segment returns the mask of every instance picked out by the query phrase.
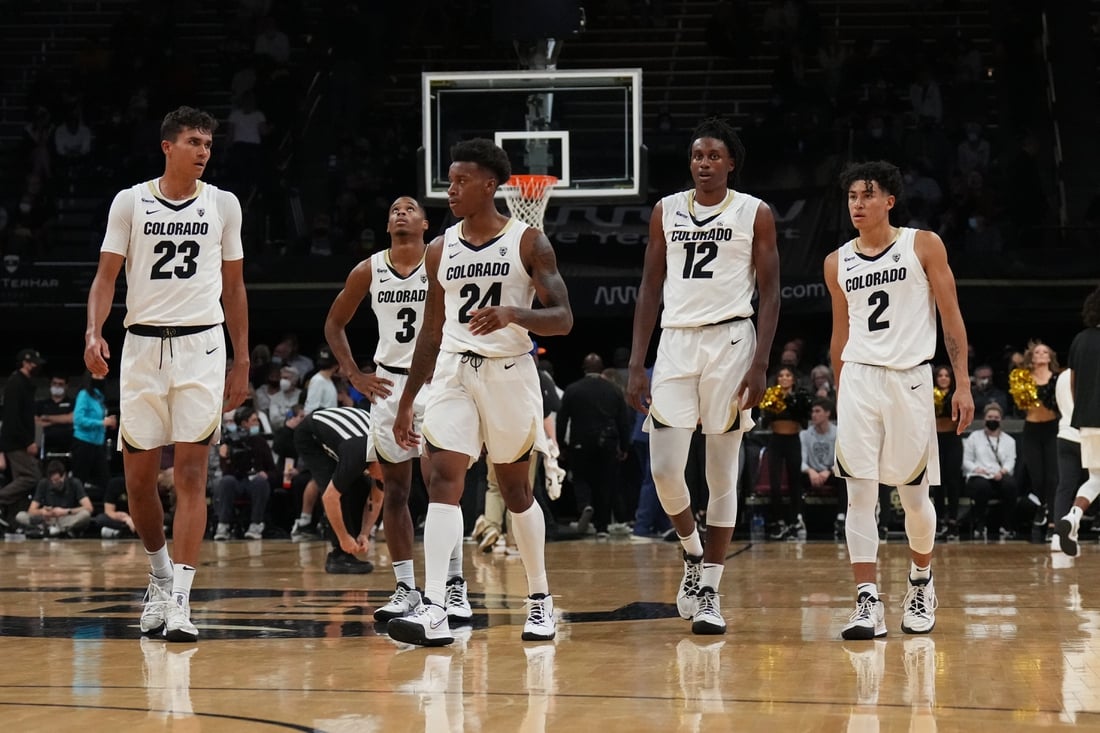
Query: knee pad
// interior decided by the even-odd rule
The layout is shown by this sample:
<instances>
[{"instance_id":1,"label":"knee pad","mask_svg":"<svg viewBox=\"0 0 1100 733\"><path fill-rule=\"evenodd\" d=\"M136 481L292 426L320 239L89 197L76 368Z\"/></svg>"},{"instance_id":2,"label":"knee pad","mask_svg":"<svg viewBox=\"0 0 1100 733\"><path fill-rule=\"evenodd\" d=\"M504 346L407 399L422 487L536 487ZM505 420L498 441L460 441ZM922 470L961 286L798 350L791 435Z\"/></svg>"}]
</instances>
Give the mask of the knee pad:
<instances>
[{"instance_id":1,"label":"knee pad","mask_svg":"<svg viewBox=\"0 0 1100 733\"><path fill-rule=\"evenodd\" d=\"M664 427L654 429L650 434L650 468L659 500L665 513L672 517L690 507L690 495L684 474L693 431L683 428Z\"/></svg>"},{"instance_id":2,"label":"knee pad","mask_svg":"<svg viewBox=\"0 0 1100 733\"><path fill-rule=\"evenodd\" d=\"M705 470L709 494L707 514L707 524L716 527L735 527L737 517L737 487L741 441L743 432L733 432L706 436L706 463Z\"/></svg>"},{"instance_id":3,"label":"knee pad","mask_svg":"<svg viewBox=\"0 0 1100 733\"><path fill-rule=\"evenodd\" d=\"M910 548L915 552L921 554L931 553L934 546L937 519L935 508L929 496L929 487L926 479L918 486L899 486L898 491L905 514L905 526Z\"/></svg>"},{"instance_id":4,"label":"knee pad","mask_svg":"<svg viewBox=\"0 0 1100 733\"><path fill-rule=\"evenodd\" d=\"M847 479L848 505L845 523L847 545L851 563L876 563L879 543L878 530L875 511L878 497L878 481L867 479L852 479Z\"/></svg>"}]
</instances>

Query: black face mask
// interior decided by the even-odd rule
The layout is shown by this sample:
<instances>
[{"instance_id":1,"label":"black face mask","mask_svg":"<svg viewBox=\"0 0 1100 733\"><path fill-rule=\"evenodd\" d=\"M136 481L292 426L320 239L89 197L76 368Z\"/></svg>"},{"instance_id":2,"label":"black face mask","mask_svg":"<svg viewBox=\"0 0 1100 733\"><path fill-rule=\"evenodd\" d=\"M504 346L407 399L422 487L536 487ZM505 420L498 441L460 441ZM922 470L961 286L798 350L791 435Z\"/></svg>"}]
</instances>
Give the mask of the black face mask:
<instances>
[{"instance_id":1,"label":"black face mask","mask_svg":"<svg viewBox=\"0 0 1100 733\"><path fill-rule=\"evenodd\" d=\"M989 419L985 421L985 427L991 431L995 431L999 429L1002 421L995 419Z\"/></svg>"}]
</instances>

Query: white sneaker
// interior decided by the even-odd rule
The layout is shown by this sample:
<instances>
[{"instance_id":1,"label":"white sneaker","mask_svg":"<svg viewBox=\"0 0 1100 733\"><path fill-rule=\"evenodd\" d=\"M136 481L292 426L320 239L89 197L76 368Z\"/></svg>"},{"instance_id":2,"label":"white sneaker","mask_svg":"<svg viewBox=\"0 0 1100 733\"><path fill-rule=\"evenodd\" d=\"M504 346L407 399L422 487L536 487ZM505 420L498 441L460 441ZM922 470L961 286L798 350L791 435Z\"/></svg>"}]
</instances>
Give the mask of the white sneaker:
<instances>
[{"instance_id":1,"label":"white sneaker","mask_svg":"<svg viewBox=\"0 0 1100 733\"><path fill-rule=\"evenodd\" d=\"M807 528L804 522L802 515L798 513L796 521L793 527L793 537L788 536L788 539L795 539L801 541L805 541L807 538Z\"/></svg>"},{"instance_id":2,"label":"white sneaker","mask_svg":"<svg viewBox=\"0 0 1100 733\"><path fill-rule=\"evenodd\" d=\"M382 622L405 616L414 611L420 602L420 594L402 582L398 582L395 591L390 597L388 602L374 612L373 616L376 621Z\"/></svg>"},{"instance_id":3,"label":"white sneaker","mask_svg":"<svg viewBox=\"0 0 1100 733\"><path fill-rule=\"evenodd\" d=\"M694 558L685 552L683 556L684 560L684 572L676 600L678 611L681 617L686 620L693 620L698 607L698 596L702 565L702 557Z\"/></svg>"},{"instance_id":4,"label":"white sneaker","mask_svg":"<svg viewBox=\"0 0 1100 733\"><path fill-rule=\"evenodd\" d=\"M909 579L907 592L902 602L903 612L901 628L903 632L913 634L925 634L931 632L935 625L935 611L938 605L934 587L933 578L922 580Z\"/></svg>"},{"instance_id":5,"label":"white sneaker","mask_svg":"<svg viewBox=\"0 0 1100 733\"><path fill-rule=\"evenodd\" d=\"M112 539L117 538L121 534L120 530L107 527L102 527L100 532L101 538L106 539Z\"/></svg>"},{"instance_id":6,"label":"white sneaker","mask_svg":"<svg viewBox=\"0 0 1100 733\"><path fill-rule=\"evenodd\" d=\"M906 639L903 643L904 656L903 660L907 684L905 694L905 701L911 705L924 708L933 706L935 702L935 645L932 637L914 637Z\"/></svg>"},{"instance_id":7,"label":"white sneaker","mask_svg":"<svg viewBox=\"0 0 1100 733\"><path fill-rule=\"evenodd\" d=\"M446 583L444 606L449 618L456 621L469 621L473 616L473 612L467 596L467 585L463 577L457 576L451 579Z\"/></svg>"},{"instance_id":8,"label":"white sneaker","mask_svg":"<svg viewBox=\"0 0 1100 733\"><path fill-rule=\"evenodd\" d=\"M303 522L299 519L294 522L291 529L291 538L294 542L318 540L320 537L317 533L312 531L308 522Z\"/></svg>"},{"instance_id":9,"label":"white sneaker","mask_svg":"<svg viewBox=\"0 0 1100 733\"><path fill-rule=\"evenodd\" d=\"M849 615L849 622L841 631L842 638L846 640L867 640L886 636L887 632L885 621L884 605L882 601L866 592L861 592L858 597L855 610Z\"/></svg>"},{"instance_id":10,"label":"white sneaker","mask_svg":"<svg viewBox=\"0 0 1100 733\"><path fill-rule=\"evenodd\" d=\"M522 641L546 641L554 639L556 634L556 618L554 612L553 601L551 595L543 595L540 599L530 595L526 601L528 608L528 614L521 637Z\"/></svg>"},{"instance_id":11,"label":"white sneaker","mask_svg":"<svg viewBox=\"0 0 1100 733\"><path fill-rule=\"evenodd\" d=\"M256 540L263 539L263 534L265 527L264 523L251 523L243 536L247 539Z\"/></svg>"},{"instance_id":12,"label":"white sneaker","mask_svg":"<svg viewBox=\"0 0 1100 733\"><path fill-rule=\"evenodd\" d=\"M171 597L172 579L159 579L150 574L150 581L143 602L143 609L140 621L140 630L143 635L160 635L164 629L166 610L167 606L173 602Z\"/></svg>"},{"instance_id":13,"label":"white sneaker","mask_svg":"<svg viewBox=\"0 0 1100 733\"><path fill-rule=\"evenodd\" d=\"M388 623L387 631L391 638L397 641L422 646L444 646L454 642L454 638L451 634L445 607L432 603L426 598L410 615L393 619Z\"/></svg>"},{"instance_id":14,"label":"white sneaker","mask_svg":"<svg viewBox=\"0 0 1100 733\"><path fill-rule=\"evenodd\" d=\"M881 685L885 671L885 657L886 641L875 641L870 649L855 650L844 648L857 674L857 705L877 705Z\"/></svg>"},{"instance_id":15,"label":"white sneaker","mask_svg":"<svg viewBox=\"0 0 1100 733\"><path fill-rule=\"evenodd\" d=\"M1079 527L1079 515L1075 512L1071 511L1055 523L1054 538L1059 540L1061 551L1071 557L1076 557L1079 553L1078 539Z\"/></svg>"},{"instance_id":16,"label":"white sneaker","mask_svg":"<svg viewBox=\"0 0 1100 733\"><path fill-rule=\"evenodd\" d=\"M501 537L501 532L495 525L488 525L481 534L478 546L480 551L484 553L491 553L494 546Z\"/></svg>"},{"instance_id":17,"label":"white sneaker","mask_svg":"<svg viewBox=\"0 0 1100 733\"><path fill-rule=\"evenodd\" d=\"M216 541L226 541L231 539L230 530L230 525L227 523L218 523L213 538Z\"/></svg>"},{"instance_id":18,"label":"white sneaker","mask_svg":"<svg viewBox=\"0 0 1100 733\"><path fill-rule=\"evenodd\" d=\"M692 633L699 635L717 635L726 633L726 623L721 614L718 593L710 587L703 587L697 593L697 609L693 617Z\"/></svg>"},{"instance_id":19,"label":"white sneaker","mask_svg":"<svg viewBox=\"0 0 1100 733\"><path fill-rule=\"evenodd\" d=\"M198 638L198 630L191 621L190 614L189 602L180 595L166 603L165 622L165 637L168 641L177 642L196 642Z\"/></svg>"}]
</instances>

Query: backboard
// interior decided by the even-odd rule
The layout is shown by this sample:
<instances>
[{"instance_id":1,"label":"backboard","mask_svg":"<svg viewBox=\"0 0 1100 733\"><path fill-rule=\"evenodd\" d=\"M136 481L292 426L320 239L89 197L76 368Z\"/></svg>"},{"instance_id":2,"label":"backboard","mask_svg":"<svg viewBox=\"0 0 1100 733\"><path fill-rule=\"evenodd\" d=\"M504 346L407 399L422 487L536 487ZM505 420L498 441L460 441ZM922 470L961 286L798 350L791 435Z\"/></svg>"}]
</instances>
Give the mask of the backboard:
<instances>
[{"instance_id":1,"label":"backboard","mask_svg":"<svg viewBox=\"0 0 1100 733\"><path fill-rule=\"evenodd\" d=\"M508 153L514 174L530 173L554 175L559 179L551 198L596 202L639 202L646 196L644 149L641 126L641 69L601 69L587 70L448 72L423 72L422 77L422 143L420 166L421 194L427 202L446 202L451 145L459 141L476 137L491 138Z\"/></svg>"}]
</instances>

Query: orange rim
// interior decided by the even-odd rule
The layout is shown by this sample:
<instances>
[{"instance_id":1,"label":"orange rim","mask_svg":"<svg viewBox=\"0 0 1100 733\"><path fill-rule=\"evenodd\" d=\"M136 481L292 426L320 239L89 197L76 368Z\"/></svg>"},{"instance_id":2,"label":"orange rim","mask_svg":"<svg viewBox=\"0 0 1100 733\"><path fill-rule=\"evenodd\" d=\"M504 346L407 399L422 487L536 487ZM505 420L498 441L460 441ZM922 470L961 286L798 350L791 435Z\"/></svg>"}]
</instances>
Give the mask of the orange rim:
<instances>
[{"instance_id":1,"label":"orange rim","mask_svg":"<svg viewBox=\"0 0 1100 733\"><path fill-rule=\"evenodd\" d=\"M518 174L510 177L506 185L518 189L522 197L528 199L535 199L542 198L547 189L555 185L559 180L556 176L539 174Z\"/></svg>"}]
</instances>

